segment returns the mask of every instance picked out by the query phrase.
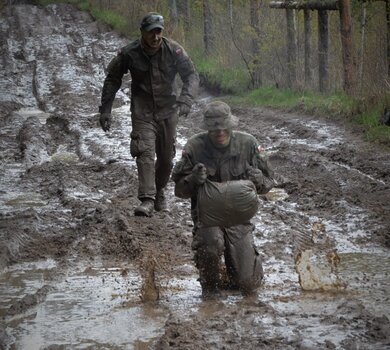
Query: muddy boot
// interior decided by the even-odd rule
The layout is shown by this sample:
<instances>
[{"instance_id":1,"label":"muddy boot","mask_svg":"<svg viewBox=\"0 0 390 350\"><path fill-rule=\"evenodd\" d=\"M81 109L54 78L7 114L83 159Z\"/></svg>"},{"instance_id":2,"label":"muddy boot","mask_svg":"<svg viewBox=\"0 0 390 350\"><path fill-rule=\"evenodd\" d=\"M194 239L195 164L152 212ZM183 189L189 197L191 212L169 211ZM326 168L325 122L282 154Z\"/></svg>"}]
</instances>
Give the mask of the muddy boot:
<instances>
[{"instance_id":1,"label":"muddy boot","mask_svg":"<svg viewBox=\"0 0 390 350\"><path fill-rule=\"evenodd\" d=\"M202 286L202 299L205 300L214 300L219 299L222 297L222 293L221 292L218 288L217 286Z\"/></svg>"},{"instance_id":2,"label":"muddy boot","mask_svg":"<svg viewBox=\"0 0 390 350\"><path fill-rule=\"evenodd\" d=\"M205 260L198 264L199 272L200 276L199 280L202 288L202 298L206 300L218 299L221 295L219 288L220 283L219 268L219 258L215 256L208 256Z\"/></svg>"},{"instance_id":3,"label":"muddy boot","mask_svg":"<svg viewBox=\"0 0 390 350\"><path fill-rule=\"evenodd\" d=\"M155 200L154 205L154 209L157 211L163 211L167 209L167 203L166 201L164 189L161 189L157 191Z\"/></svg>"},{"instance_id":4,"label":"muddy boot","mask_svg":"<svg viewBox=\"0 0 390 350\"><path fill-rule=\"evenodd\" d=\"M134 212L135 216L145 216L149 217L152 216L154 205L154 201L151 199L144 199L140 205L135 208Z\"/></svg>"}]
</instances>

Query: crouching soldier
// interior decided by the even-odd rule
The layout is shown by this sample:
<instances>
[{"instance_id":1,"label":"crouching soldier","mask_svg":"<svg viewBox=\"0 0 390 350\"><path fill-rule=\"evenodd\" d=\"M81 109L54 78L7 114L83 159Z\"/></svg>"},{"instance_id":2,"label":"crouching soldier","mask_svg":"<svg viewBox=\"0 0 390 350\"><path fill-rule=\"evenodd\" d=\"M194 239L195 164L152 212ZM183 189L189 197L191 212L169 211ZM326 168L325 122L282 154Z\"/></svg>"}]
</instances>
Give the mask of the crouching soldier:
<instances>
[{"instance_id":1,"label":"crouching soldier","mask_svg":"<svg viewBox=\"0 0 390 350\"><path fill-rule=\"evenodd\" d=\"M218 295L222 284L220 270L221 258L223 254L229 282L227 286L231 289L237 289L246 294L252 294L260 284L263 277L263 271L260 257L253 243L253 238L252 234L254 227L249 220L238 225L226 227L222 225L218 226L206 227L199 221L199 214L198 191L208 180L219 183L235 180L250 180L254 183L257 193L265 194L274 186L273 173L265 159L261 156L258 142L252 135L242 132L233 130L237 125L237 118L232 115L230 107L226 103L215 101L208 104L204 110L203 129L208 130L190 138L184 148L182 157L173 169L172 178L175 183L175 195L181 198L191 198L191 213L194 225L192 248L195 253L195 263L199 271L202 294L206 299Z\"/></svg>"}]
</instances>

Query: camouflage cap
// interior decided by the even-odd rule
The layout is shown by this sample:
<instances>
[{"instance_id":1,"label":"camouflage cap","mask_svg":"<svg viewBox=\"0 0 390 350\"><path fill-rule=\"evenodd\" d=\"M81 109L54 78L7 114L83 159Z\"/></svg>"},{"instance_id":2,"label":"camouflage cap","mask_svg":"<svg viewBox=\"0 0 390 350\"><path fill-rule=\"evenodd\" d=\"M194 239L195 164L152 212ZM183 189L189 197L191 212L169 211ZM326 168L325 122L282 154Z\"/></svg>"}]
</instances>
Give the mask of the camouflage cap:
<instances>
[{"instance_id":1,"label":"camouflage cap","mask_svg":"<svg viewBox=\"0 0 390 350\"><path fill-rule=\"evenodd\" d=\"M230 107L226 103L219 101L214 101L207 104L205 108L203 113L204 117L203 123L201 127L206 130L214 130L231 129L238 125L238 119L236 116L232 115Z\"/></svg>"},{"instance_id":2,"label":"camouflage cap","mask_svg":"<svg viewBox=\"0 0 390 350\"><path fill-rule=\"evenodd\" d=\"M154 12L151 12L146 14L143 18L141 22L140 27L141 30L150 31L153 29L157 28L164 29L164 20L163 16L159 14Z\"/></svg>"}]
</instances>

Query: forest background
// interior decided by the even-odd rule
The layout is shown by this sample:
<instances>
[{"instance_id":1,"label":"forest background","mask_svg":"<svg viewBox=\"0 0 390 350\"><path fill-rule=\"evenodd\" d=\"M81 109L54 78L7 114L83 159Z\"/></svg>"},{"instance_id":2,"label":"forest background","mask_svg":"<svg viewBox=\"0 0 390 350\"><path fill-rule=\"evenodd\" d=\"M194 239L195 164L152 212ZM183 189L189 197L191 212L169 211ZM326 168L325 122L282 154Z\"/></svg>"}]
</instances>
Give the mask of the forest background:
<instances>
[{"instance_id":1,"label":"forest background","mask_svg":"<svg viewBox=\"0 0 390 350\"><path fill-rule=\"evenodd\" d=\"M268 106L345 119L361 125L366 137L385 146L390 146L390 127L383 124L386 107L390 110L389 21L390 0L344 0L350 7L352 50L351 56L355 77L352 89L345 91L344 81L343 50L340 31L340 14L338 10L326 11L328 24L327 55L327 75L326 88L321 87L320 68L321 52L318 11L289 10L289 15L284 8L271 8L270 3L283 3L283 1L259 0L69 0L65 1L37 0L40 5L58 2L67 2L91 13L93 17L106 23L130 39L139 38L139 21L146 12L157 11L165 17L165 36L172 38L182 44L191 56L201 76L202 84L215 93L223 93L230 103ZM333 3L338 1L330 0L300 0L289 2ZM294 80L291 79L291 43L293 41L294 69ZM305 35L310 29L310 43L305 42ZM293 26L293 37L287 24L290 19ZM0 1L1 6L19 1ZM305 47L310 44L310 57ZM304 21L304 16L309 16L309 21ZM305 27L305 23L310 23L310 28Z\"/></svg>"}]
</instances>

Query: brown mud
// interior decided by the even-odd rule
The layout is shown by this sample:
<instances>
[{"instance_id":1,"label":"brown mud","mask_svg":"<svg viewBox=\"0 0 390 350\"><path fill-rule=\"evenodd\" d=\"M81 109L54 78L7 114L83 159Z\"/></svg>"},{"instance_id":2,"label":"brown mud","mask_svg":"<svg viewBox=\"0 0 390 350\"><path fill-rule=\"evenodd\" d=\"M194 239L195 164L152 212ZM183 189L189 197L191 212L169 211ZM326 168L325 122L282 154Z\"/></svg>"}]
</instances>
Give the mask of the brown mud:
<instances>
[{"instance_id":1,"label":"brown mud","mask_svg":"<svg viewBox=\"0 0 390 350\"><path fill-rule=\"evenodd\" d=\"M188 202L174 197L172 182L168 187L169 211L157 213L151 218L133 217L133 209L138 204L136 166L129 153L130 116L127 78L117 96L113 113L114 125L109 133L101 132L96 115L105 68L116 51L128 41L95 21L92 17L68 5L53 5L43 8L30 5L16 5L3 8L0 20L1 69L0 76L0 349L331 349L384 349L390 347L390 254L390 152L368 142L351 126L334 120L263 108L231 107L240 120L239 128L256 136L264 148L278 176L278 187L262 198L261 208L255 218L255 243L263 259L265 276L263 285L254 296L244 297L234 292L226 292L218 301L202 301L191 251L191 222ZM186 139L200 130L201 108L210 97L202 93L188 118L179 120L177 158Z\"/></svg>"}]
</instances>

